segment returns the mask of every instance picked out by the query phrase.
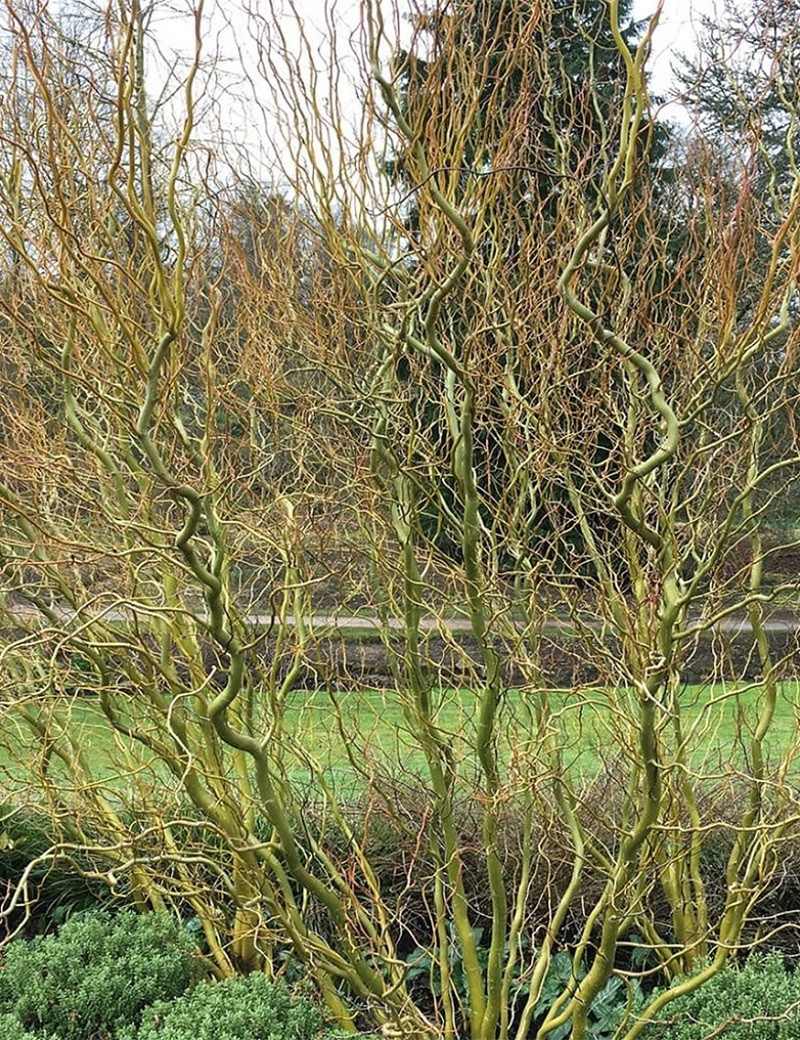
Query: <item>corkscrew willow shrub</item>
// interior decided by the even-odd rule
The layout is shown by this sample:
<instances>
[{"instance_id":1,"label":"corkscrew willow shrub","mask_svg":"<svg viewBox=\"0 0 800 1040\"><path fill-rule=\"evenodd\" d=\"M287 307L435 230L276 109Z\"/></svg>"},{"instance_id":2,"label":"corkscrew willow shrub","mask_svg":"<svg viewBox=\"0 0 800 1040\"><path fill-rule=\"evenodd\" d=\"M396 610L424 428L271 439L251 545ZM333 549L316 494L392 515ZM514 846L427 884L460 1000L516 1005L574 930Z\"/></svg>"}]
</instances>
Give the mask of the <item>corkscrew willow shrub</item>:
<instances>
[{"instance_id":1,"label":"corkscrew willow shrub","mask_svg":"<svg viewBox=\"0 0 800 1040\"><path fill-rule=\"evenodd\" d=\"M781 103L775 127L747 118L716 139L696 126L668 150L647 90L646 63L658 14L637 33L626 28L619 5L487 0L417 6L365 0L349 31L338 31L333 3L320 29L267 1L224 31L200 2L185 20L192 52L165 65L157 46L161 10L132 3L88 7L80 19L25 0L6 0L0 108L0 561L3 595L0 664L4 790L19 807L48 813L53 837L10 883L1 912L13 932L34 912L35 880L49 864L70 865L117 898L195 918L218 975L308 973L340 1029L370 1024L395 1037L586 1037L593 1007L617 972L684 980L659 994L619 1035L635 1040L651 1017L722 970L732 953L777 926L759 911L797 828L796 745L792 675L793 626L769 624L770 610L796 595L796 573L775 581L776 559L797 549L794 530L770 524L796 481L798 206L790 36L766 32L756 69L741 67L752 47L715 64L733 95L743 80ZM386 674L376 689L369 672L376 648L340 637L361 623L374 625ZM554 956L568 949L576 965L543 1011L540 1001ZM237 105L257 145L233 147ZM429 984L410 978L410 956L429 965ZM721 716L733 719L733 740L717 740ZM686 682L701 661L706 693ZM709 873L708 846L723 856Z\"/></svg>"}]
</instances>

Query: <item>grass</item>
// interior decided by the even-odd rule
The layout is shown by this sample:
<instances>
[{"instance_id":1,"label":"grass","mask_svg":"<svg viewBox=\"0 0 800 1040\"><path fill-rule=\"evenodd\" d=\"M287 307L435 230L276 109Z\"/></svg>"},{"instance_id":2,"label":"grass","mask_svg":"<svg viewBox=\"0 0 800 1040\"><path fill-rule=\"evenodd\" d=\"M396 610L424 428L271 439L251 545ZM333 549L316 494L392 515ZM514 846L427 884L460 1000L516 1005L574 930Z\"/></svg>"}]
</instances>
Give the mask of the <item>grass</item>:
<instances>
[{"instance_id":1,"label":"grass","mask_svg":"<svg viewBox=\"0 0 800 1040\"><path fill-rule=\"evenodd\" d=\"M563 764L570 772L591 776L617 759L636 738L633 726L637 704L630 691L553 692L550 696L551 718L549 726L561 750ZM680 693L688 759L694 768L718 772L729 762L743 769L749 760L750 741L758 719L763 693L756 687L733 689L716 686L686 686ZM403 714L401 699L392 691L343 695L342 706L349 741L356 745L362 761L376 761L399 771L424 773L425 758ZM498 747L509 772L533 771L534 761L542 755L541 727L537 720L535 699L518 691L509 691L500 710ZM333 777L353 773L336 732L337 716L333 706L319 695L310 695L290 713L292 730L302 747L312 751L320 765ZM436 722L461 765L465 778L477 773L476 737L478 700L470 690L442 690ZM766 744L768 762L775 763L799 738L800 688L794 683L783 684ZM666 742L673 739L672 722L664 717Z\"/></svg>"},{"instance_id":2,"label":"grass","mask_svg":"<svg viewBox=\"0 0 800 1040\"><path fill-rule=\"evenodd\" d=\"M339 694L296 691L287 705L285 723L295 745L281 751L280 766L295 782L311 782L312 762L338 788L361 783L359 772L373 767L406 777L425 774L425 758L407 717L408 705L397 691L363 690ZM563 764L574 775L590 776L625 754L636 737L633 725L637 703L630 691L594 690L551 692L549 720L537 718L538 698L514 689L506 693L499 712L498 748L508 774L522 777L542 772L542 726L560 746ZM747 768L749 744L764 699L759 687L685 686L681 693L683 731L687 739L687 760L692 768L715 774L729 767ZM113 732L94 699L76 697L60 710L69 713L73 749L84 757L90 773L99 780L151 783L159 774L148 751ZM447 690L437 693L436 725L456 756L465 784L477 779L476 731L479 700L471 690ZM41 769L47 759L50 773L69 791L68 773L44 744L33 739L18 714L10 707L1 723L0 766L9 787L23 786L31 768ZM773 765L799 741L800 689L796 683L782 684L775 715L766 743L768 761ZM674 746L674 726L667 712L662 713L663 739Z\"/></svg>"}]
</instances>

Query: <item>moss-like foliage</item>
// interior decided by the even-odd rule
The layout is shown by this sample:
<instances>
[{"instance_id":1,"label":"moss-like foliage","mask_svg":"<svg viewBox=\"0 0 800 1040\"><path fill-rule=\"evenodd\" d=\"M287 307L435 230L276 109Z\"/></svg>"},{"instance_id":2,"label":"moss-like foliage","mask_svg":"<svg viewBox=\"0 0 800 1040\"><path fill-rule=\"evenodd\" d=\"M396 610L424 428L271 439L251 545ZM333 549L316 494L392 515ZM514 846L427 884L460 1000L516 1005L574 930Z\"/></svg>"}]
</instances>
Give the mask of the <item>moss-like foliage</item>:
<instances>
[{"instance_id":1,"label":"moss-like foliage","mask_svg":"<svg viewBox=\"0 0 800 1040\"><path fill-rule=\"evenodd\" d=\"M193 953L193 943L177 922L165 915L124 912L112 917L101 912L68 921L57 935L38 938L30 942L14 941L8 946L0 975L0 1009L23 1030L42 1038L56 1037L60 1040L113 1037L123 1024L138 1023L143 1010L156 1000L181 995L198 977L198 962ZM1 1036L14 1036L10 1029Z\"/></svg>"},{"instance_id":2,"label":"moss-like foliage","mask_svg":"<svg viewBox=\"0 0 800 1040\"><path fill-rule=\"evenodd\" d=\"M800 1034L800 973L787 969L781 957L774 953L766 956L752 955L742 967L724 969L695 991L666 1005L657 1021L648 1026L643 1033L643 1040L704 1040L710 1036L719 1036L729 1040L795 1040Z\"/></svg>"},{"instance_id":3,"label":"moss-like foliage","mask_svg":"<svg viewBox=\"0 0 800 1040\"><path fill-rule=\"evenodd\" d=\"M124 1030L119 1040L240 1040L245 1037L249 1040L333 1040L342 1034L324 1032L320 1011L308 1000L294 996L284 986L272 983L262 975L255 974L214 983L203 982L173 1001L159 1001L146 1011L139 1029Z\"/></svg>"},{"instance_id":4,"label":"moss-like foliage","mask_svg":"<svg viewBox=\"0 0 800 1040\"><path fill-rule=\"evenodd\" d=\"M45 1040L41 1036L37 1036L24 1028L15 1016L8 1014L0 1014L0 1037L3 1040ZM46 1040L58 1040L57 1037L51 1036Z\"/></svg>"}]
</instances>

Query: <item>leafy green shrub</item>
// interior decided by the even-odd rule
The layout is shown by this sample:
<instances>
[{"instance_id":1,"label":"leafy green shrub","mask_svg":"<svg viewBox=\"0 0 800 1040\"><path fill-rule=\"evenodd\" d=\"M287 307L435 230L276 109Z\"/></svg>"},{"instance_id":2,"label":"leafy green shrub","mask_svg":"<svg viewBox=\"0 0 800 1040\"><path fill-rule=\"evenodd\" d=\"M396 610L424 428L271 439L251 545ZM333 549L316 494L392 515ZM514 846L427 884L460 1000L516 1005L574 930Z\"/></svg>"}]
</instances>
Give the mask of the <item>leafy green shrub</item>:
<instances>
[{"instance_id":1,"label":"leafy green shrub","mask_svg":"<svg viewBox=\"0 0 800 1040\"><path fill-rule=\"evenodd\" d=\"M620 1007L626 1004L627 987L620 977L611 977L595 998L589 1010L587 1032L588 1040L611 1040L620 1020ZM536 1026L541 1025L554 1000L560 995L573 976L573 955L567 951L560 951L553 956L534 1013ZM409 966L405 979L417 992L425 984L438 996L442 993L439 966L428 950L417 948L405 958ZM451 979L460 998L466 1004L468 995L464 964L457 944L454 940L450 958ZM511 996L521 1004L531 991L529 979L521 978L512 982ZM473 931L478 947L477 951L479 963L484 970L488 961L489 949L483 941L484 930L476 927ZM564 1040L570 1033L572 1026L569 1020L547 1034L549 1040ZM577 980L583 979L586 974L585 965L578 968ZM637 994L640 990L639 983L635 979L631 986ZM508 957L508 946L504 953Z\"/></svg>"},{"instance_id":2,"label":"leafy green shrub","mask_svg":"<svg viewBox=\"0 0 800 1040\"><path fill-rule=\"evenodd\" d=\"M643 1034L644 1040L702 1040L712 1034L722 1036L727 1040L795 1040L800 1034L800 973L787 970L780 955L773 953L765 956L752 955L741 969L727 967L690 994L677 998L663 1009L657 1022L648 1025Z\"/></svg>"},{"instance_id":3,"label":"leafy green shrub","mask_svg":"<svg viewBox=\"0 0 800 1040\"><path fill-rule=\"evenodd\" d=\"M177 922L165 915L124 912L113 918L103 912L69 920L55 936L39 937L30 942L17 940L9 944L0 976L0 1013L11 1014L23 1028L39 1035L53 1033L61 1040L82 1040L112 1036L120 1025L139 1022L143 1009L159 998L173 998L184 992L199 976L199 963L193 955L193 944Z\"/></svg>"},{"instance_id":4,"label":"leafy green shrub","mask_svg":"<svg viewBox=\"0 0 800 1040\"><path fill-rule=\"evenodd\" d=\"M240 1040L245 1037L249 1040L317 1040L322 1036L332 1040L340 1033L323 1033L321 1012L308 1000L293 996L285 986L272 983L263 975L254 974L246 977L236 977L215 983L203 982L173 1001L161 1000L146 1010L139 1030L130 1028L120 1033L120 1040Z\"/></svg>"},{"instance_id":5,"label":"leafy green shrub","mask_svg":"<svg viewBox=\"0 0 800 1040\"><path fill-rule=\"evenodd\" d=\"M586 1035L591 1040L610 1040L614 1036L621 1017L620 1008L625 1006L627 999L627 987L620 977L612 976L596 996L589 1009ZM573 956L567 951L561 951L553 956L535 1011L537 1026L542 1023L553 1002L560 994L573 977ZM549 1040L564 1040L570 1033L572 1028L571 1019L547 1034ZM578 980L585 978L586 970L582 964L577 973ZM634 991L639 993L639 983L634 979Z\"/></svg>"}]
</instances>

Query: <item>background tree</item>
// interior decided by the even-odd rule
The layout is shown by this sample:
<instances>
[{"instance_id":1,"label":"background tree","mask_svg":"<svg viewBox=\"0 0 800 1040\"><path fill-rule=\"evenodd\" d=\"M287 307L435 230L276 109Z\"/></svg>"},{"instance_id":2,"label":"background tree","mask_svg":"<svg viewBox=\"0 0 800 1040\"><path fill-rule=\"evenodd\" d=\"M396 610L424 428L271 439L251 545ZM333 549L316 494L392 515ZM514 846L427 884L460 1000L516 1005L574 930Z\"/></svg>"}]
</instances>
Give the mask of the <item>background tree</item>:
<instances>
[{"instance_id":1,"label":"background tree","mask_svg":"<svg viewBox=\"0 0 800 1040\"><path fill-rule=\"evenodd\" d=\"M794 28L799 12L791 2L780 0L756 7L724 5L718 18L701 18L697 55L682 60L679 78L683 99L697 128L689 133L688 163L715 169L718 185L717 209L729 211L731 234L740 234L742 208L758 209L763 238L752 260L766 273L772 260L771 240L783 220L795 189L797 133L795 114L798 98L798 48ZM780 528L792 523L797 506L797 487L782 485L780 502L770 522ZM751 280L743 271L734 322L747 323L759 298L743 285ZM786 451L785 420L772 426L767 434L765 450L772 444L777 459ZM780 348L761 362L764 367L762 378L769 379L775 363L780 363ZM797 299L789 300L789 320L793 327L797 320ZM790 262L784 252L783 262Z\"/></svg>"},{"instance_id":2,"label":"background tree","mask_svg":"<svg viewBox=\"0 0 800 1040\"><path fill-rule=\"evenodd\" d=\"M493 198L491 215L483 205L482 220L492 222L491 251L501 251L511 271L527 272L520 256L533 235L548 238L557 224L565 197L589 214L603 208L602 190L609 154L619 134L626 67L610 31L606 3L554 3L540 14L528 3L465 2L419 17L416 51L402 50L394 58L399 104L411 130L427 143L430 134L430 166L461 180L466 195L470 177L493 180L484 194ZM410 160L402 144L387 163L387 172L404 191L406 233L412 254L424 239L426 259L419 272L420 280L442 276L435 268L435 251L419 205L419 187L409 175ZM512 476L503 470L507 458L498 441L502 427L503 401L487 399L476 443L482 482L501 489ZM452 61L455 54L484 62L482 95L470 98L476 115L446 142L435 129L446 115L438 106L454 91L475 89L467 73L461 78ZM538 502L530 502L529 521L540 530L540 553L556 548L558 540L550 537L553 524L574 523L563 487L540 485ZM644 160L650 165L649 205L656 206L661 186L669 177L667 161L670 132L667 124L647 118L638 137ZM622 39L633 49L643 29L631 20L631 3L624 3L619 12ZM450 306L452 324L462 323L465 338L481 320L481 314L466 309L458 319ZM438 512L432 503L427 509L429 531L434 539L443 537ZM599 465L608 458L609 444L602 436L592 450ZM528 379L538 382L539 374L519 370L516 381L523 392L529 391ZM505 349L501 333L485 327L484 338L493 340L495 354ZM594 347L587 343L582 366L592 367ZM581 551L577 527L571 553ZM580 182L580 199L569 187ZM497 256L486 257L486 267L497 262ZM603 522L599 515L594 521L598 534ZM517 358L509 356L506 363L513 367Z\"/></svg>"}]
</instances>

